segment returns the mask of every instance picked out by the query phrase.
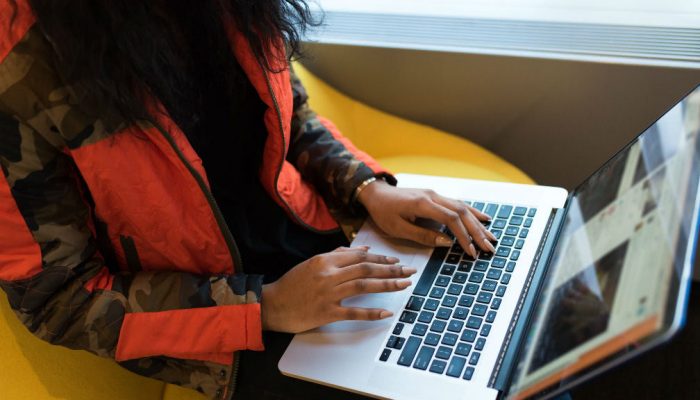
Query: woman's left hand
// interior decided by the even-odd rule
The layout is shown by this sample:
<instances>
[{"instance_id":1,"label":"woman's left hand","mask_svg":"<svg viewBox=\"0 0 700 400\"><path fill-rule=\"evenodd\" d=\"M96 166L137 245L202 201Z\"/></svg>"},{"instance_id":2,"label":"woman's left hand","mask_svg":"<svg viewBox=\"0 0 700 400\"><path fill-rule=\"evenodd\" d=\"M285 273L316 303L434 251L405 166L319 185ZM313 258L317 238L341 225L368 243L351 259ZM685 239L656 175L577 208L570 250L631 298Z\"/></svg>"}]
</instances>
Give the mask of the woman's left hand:
<instances>
[{"instance_id":1,"label":"woman's left hand","mask_svg":"<svg viewBox=\"0 0 700 400\"><path fill-rule=\"evenodd\" d=\"M418 218L424 218L434 220L447 226L455 236L458 242L467 253L476 258L477 253L475 245L485 251L496 252L491 242L496 242L496 237L483 226L482 221L490 221L489 216L460 201L441 196L431 190L398 188L390 185L383 181L378 180L366 186L360 193L358 200L367 210L377 226L390 236L411 240L429 246L450 246L453 242L448 236L437 231L417 226L414 222Z\"/></svg>"}]
</instances>

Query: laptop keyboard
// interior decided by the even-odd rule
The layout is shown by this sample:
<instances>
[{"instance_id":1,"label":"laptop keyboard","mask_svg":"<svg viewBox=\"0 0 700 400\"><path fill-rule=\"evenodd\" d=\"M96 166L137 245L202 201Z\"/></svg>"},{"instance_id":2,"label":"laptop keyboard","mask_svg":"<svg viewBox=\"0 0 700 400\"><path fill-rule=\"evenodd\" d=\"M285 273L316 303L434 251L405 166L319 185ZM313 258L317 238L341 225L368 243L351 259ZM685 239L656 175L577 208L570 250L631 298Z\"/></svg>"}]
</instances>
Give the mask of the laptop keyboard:
<instances>
[{"instance_id":1,"label":"laptop keyboard","mask_svg":"<svg viewBox=\"0 0 700 400\"><path fill-rule=\"evenodd\" d=\"M467 254L456 241L450 248L435 248L432 255L381 354L379 360L386 362L394 351L399 352L398 365L470 381L478 365L481 352L484 348L504 295L537 210L533 208L466 201L473 207L491 216L492 220L488 228L499 239L495 254L480 251L476 260Z\"/></svg>"}]
</instances>

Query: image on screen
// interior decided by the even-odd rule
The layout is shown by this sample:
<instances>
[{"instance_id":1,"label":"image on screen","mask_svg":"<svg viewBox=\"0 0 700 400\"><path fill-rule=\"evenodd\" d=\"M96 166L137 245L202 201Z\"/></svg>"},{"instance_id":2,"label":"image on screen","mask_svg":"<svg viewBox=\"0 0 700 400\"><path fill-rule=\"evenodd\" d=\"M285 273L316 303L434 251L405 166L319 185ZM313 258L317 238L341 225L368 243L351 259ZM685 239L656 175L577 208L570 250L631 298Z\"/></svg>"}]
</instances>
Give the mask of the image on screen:
<instances>
[{"instance_id":1,"label":"image on screen","mask_svg":"<svg viewBox=\"0 0 700 400\"><path fill-rule=\"evenodd\" d=\"M638 346L668 325L669 304L675 302L680 271L685 263L697 194L698 180L700 176L700 87L668 112L576 189L571 199L562 230L552 256L543 290L535 307L534 317L519 360L510 393L513 398L523 398L573 379L579 374L590 371L615 355Z\"/></svg>"}]
</instances>

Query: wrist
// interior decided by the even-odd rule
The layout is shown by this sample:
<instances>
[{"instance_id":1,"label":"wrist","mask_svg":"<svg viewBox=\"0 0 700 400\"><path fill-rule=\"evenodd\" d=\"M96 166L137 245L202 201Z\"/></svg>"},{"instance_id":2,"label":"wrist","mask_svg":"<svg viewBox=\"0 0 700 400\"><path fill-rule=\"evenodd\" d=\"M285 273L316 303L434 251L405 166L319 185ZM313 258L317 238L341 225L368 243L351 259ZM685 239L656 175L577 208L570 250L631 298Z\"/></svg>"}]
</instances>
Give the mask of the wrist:
<instances>
[{"instance_id":1,"label":"wrist","mask_svg":"<svg viewBox=\"0 0 700 400\"><path fill-rule=\"evenodd\" d=\"M381 179L376 179L368 184L357 194L356 201L361 204L366 208L368 208L368 203L374 198L378 191L382 191L381 190L391 186L385 180Z\"/></svg>"},{"instance_id":2,"label":"wrist","mask_svg":"<svg viewBox=\"0 0 700 400\"><path fill-rule=\"evenodd\" d=\"M274 312L273 308L274 300L274 294L275 290L274 283L263 285L262 289L261 304L261 324L263 330L271 330L274 325Z\"/></svg>"}]
</instances>

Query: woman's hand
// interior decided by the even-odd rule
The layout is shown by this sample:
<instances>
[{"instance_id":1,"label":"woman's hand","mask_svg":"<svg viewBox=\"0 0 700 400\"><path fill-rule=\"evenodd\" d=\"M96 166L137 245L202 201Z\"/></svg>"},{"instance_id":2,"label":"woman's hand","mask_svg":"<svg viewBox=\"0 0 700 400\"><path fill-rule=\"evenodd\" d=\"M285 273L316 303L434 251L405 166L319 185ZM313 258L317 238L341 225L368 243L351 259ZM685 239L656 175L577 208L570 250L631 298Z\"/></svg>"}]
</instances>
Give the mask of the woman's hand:
<instances>
[{"instance_id":1,"label":"woman's hand","mask_svg":"<svg viewBox=\"0 0 700 400\"><path fill-rule=\"evenodd\" d=\"M262 329L282 332L297 333L318 327L338 320L377 320L387 318L393 315L390 311L383 309L374 309L343 307L340 302L346 298L362 294L398 291L407 288L412 282L406 278L416 273L416 269L397 265L399 259L371 254L366 246L352 248L340 248L332 252L318 255L296 266L276 281L263 286L262 299Z\"/></svg>"},{"instance_id":2,"label":"woman's hand","mask_svg":"<svg viewBox=\"0 0 700 400\"><path fill-rule=\"evenodd\" d=\"M449 246L453 243L448 236L436 231L420 227L414 224L415 218L425 218L434 220L447 226L455 236L458 242L467 253L476 259L477 253L475 245L485 251L496 252L491 242L496 242L495 236L484 227L481 221L490 221L489 216L459 201L443 197L431 190L398 188L379 180L370 184L360 192L358 200L367 210L378 227L391 236L411 240L429 246Z\"/></svg>"}]
</instances>

